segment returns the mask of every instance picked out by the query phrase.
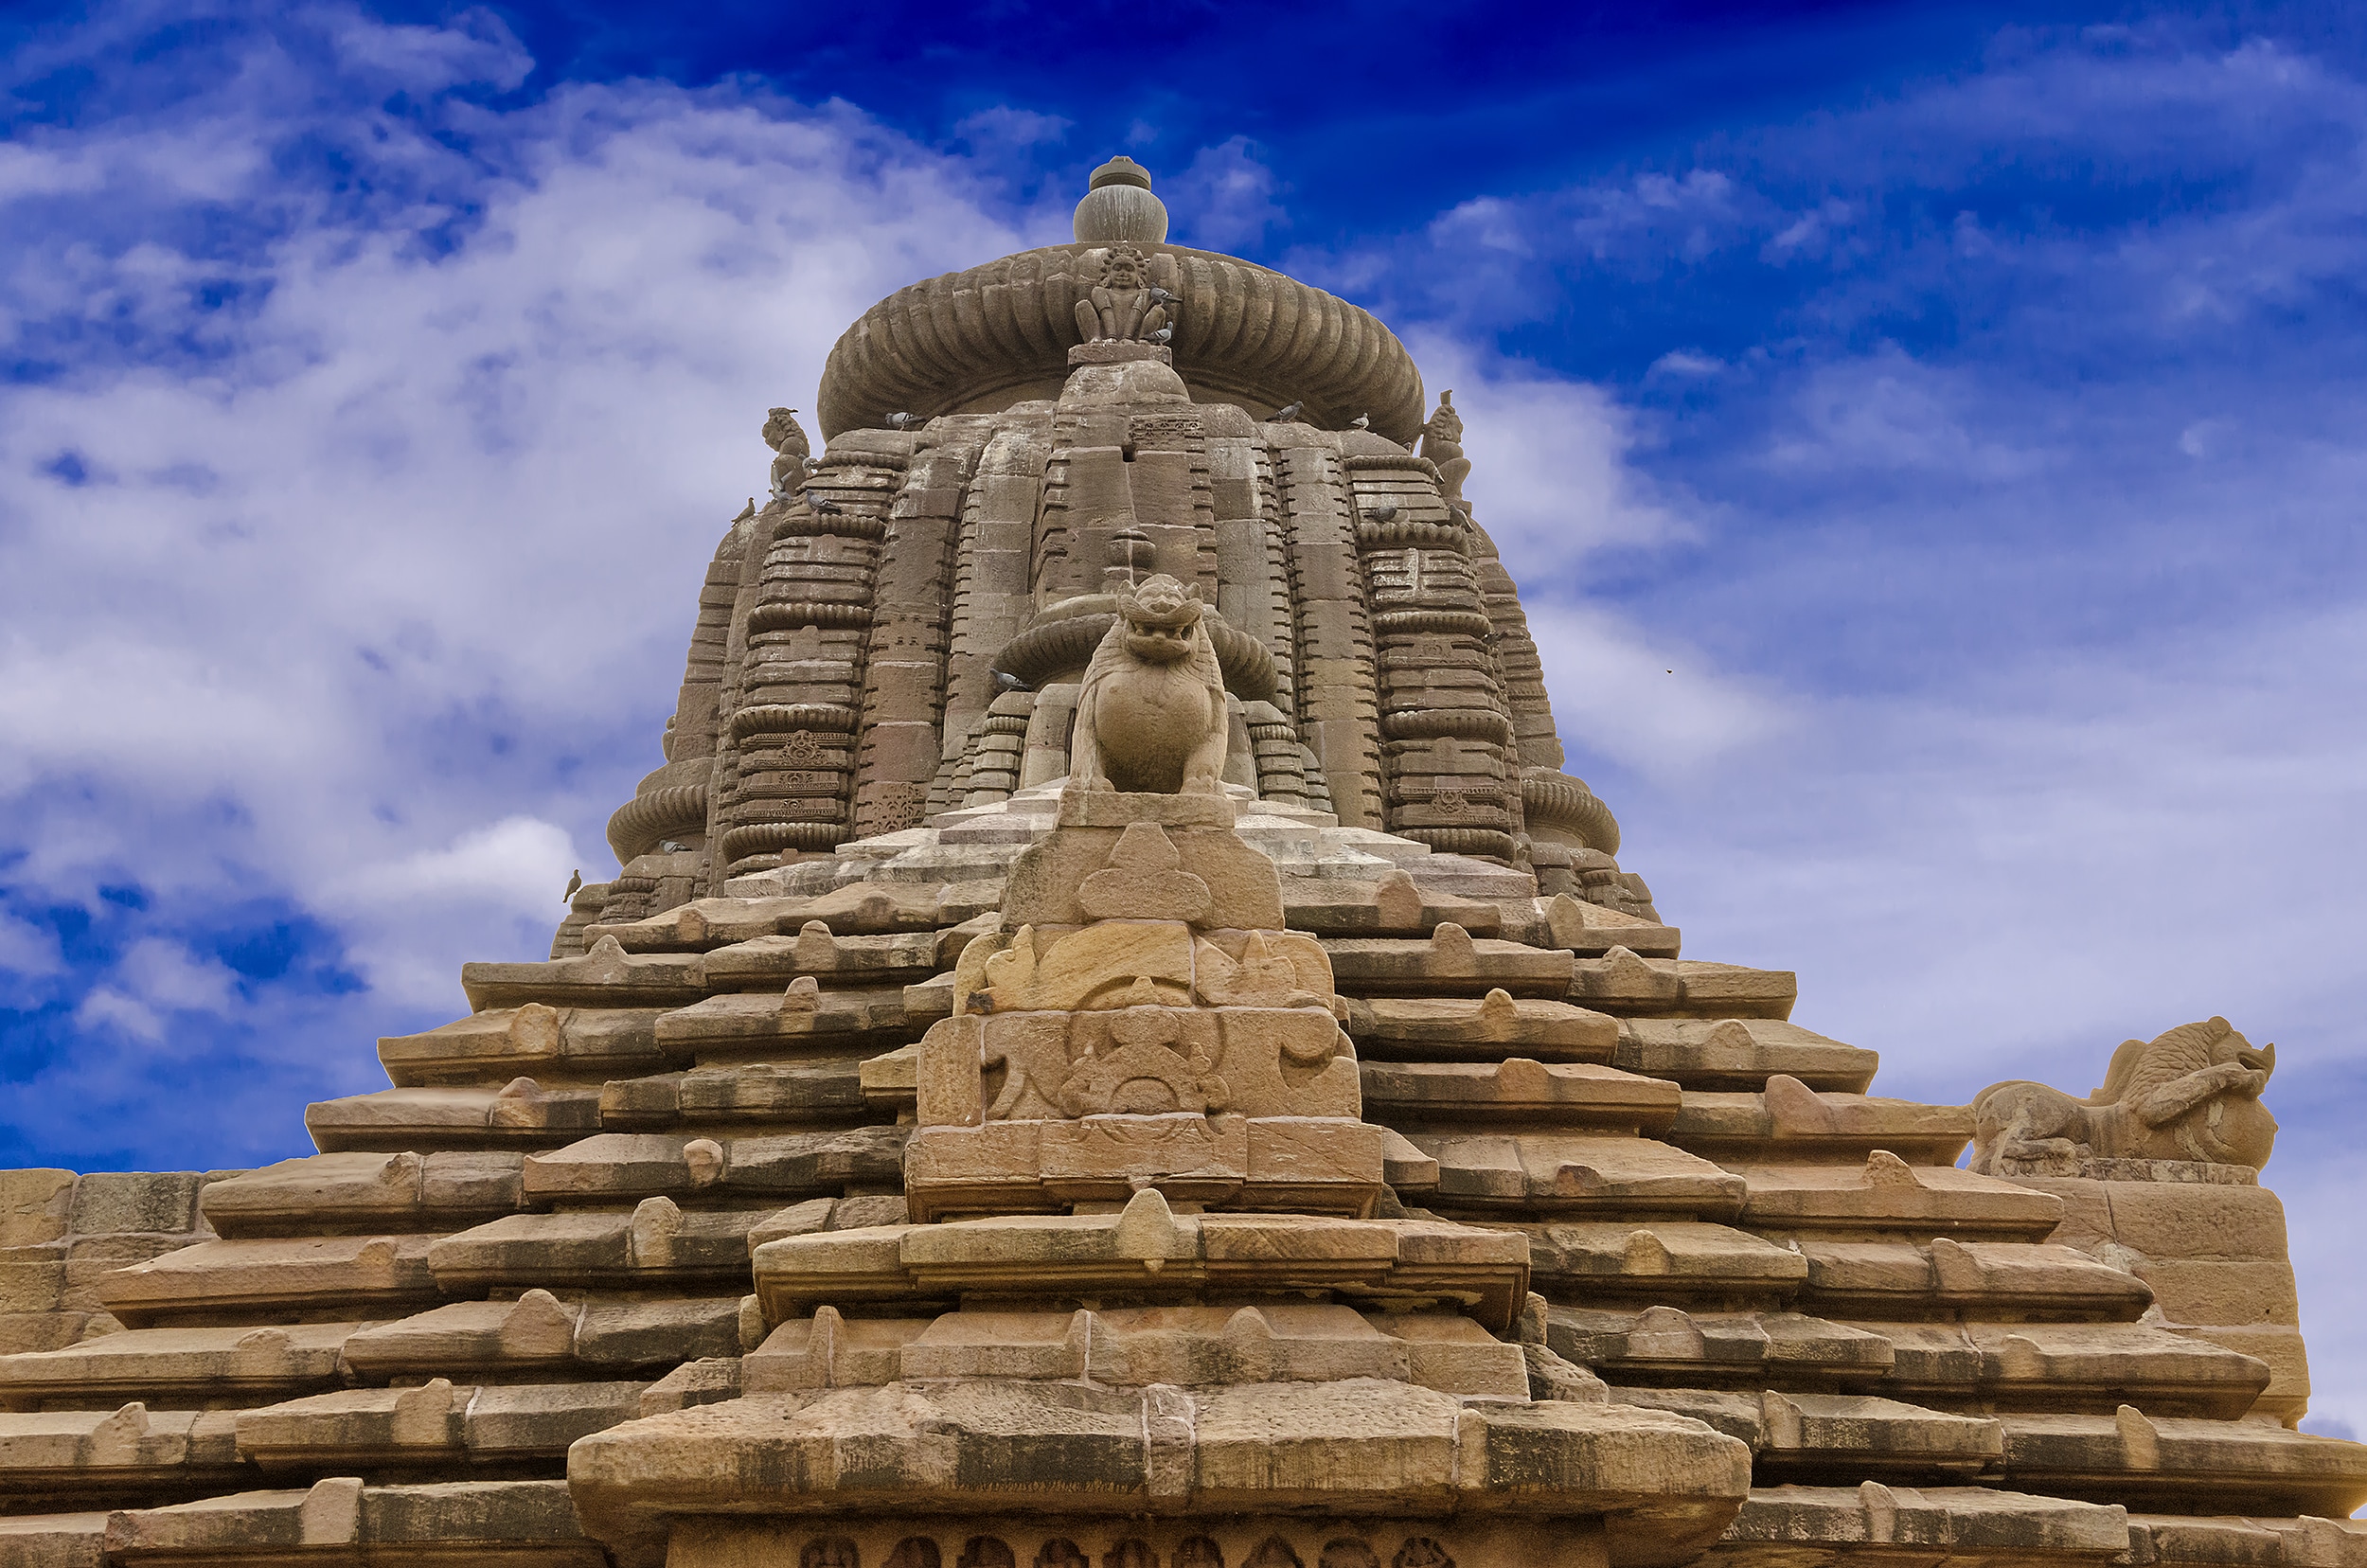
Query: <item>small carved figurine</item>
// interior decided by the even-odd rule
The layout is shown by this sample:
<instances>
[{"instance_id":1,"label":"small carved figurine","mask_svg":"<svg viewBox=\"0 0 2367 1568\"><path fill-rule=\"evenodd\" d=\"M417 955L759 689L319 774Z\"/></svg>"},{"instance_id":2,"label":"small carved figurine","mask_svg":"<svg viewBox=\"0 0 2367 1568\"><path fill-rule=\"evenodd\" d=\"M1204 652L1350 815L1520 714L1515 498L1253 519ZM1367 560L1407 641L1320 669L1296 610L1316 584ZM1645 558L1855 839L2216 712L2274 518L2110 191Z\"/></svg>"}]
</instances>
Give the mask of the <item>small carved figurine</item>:
<instances>
[{"instance_id":1,"label":"small carved figurine","mask_svg":"<svg viewBox=\"0 0 2367 1568\"><path fill-rule=\"evenodd\" d=\"M1464 423L1451 402L1451 388L1441 392L1439 407L1425 425L1420 454L1433 463L1440 472L1444 497L1452 509L1468 509L1461 489L1472 467L1462 447Z\"/></svg>"},{"instance_id":2,"label":"small carved figurine","mask_svg":"<svg viewBox=\"0 0 2367 1568\"><path fill-rule=\"evenodd\" d=\"M2127 1041L2114 1052L2103 1086L2085 1100L2036 1081L2010 1081L1992 1086L1974 1098L1975 1136L1974 1171L1999 1176L2077 1175L2082 1160L2118 1158L2192 1161L2258 1167L2268 1160L2278 1124L2257 1097L2275 1068L2275 1046L2254 1047L2223 1018L2216 1018L2170 1029L2150 1042Z\"/></svg>"},{"instance_id":3,"label":"small carved figurine","mask_svg":"<svg viewBox=\"0 0 2367 1568\"><path fill-rule=\"evenodd\" d=\"M1088 341L1168 340L1158 336L1170 321L1169 311L1153 296L1166 292L1150 287L1146 258L1138 248L1128 242L1110 247L1101 279L1075 308L1080 334Z\"/></svg>"},{"instance_id":4,"label":"small carved figurine","mask_svg":"<svg viewBox=\"0 0 2367 1568\"><path fill-rule=\"evenodd\" d=\"M1229 731L1224 685L1196 585L1188 588L1163 573L1118 596L1118 618L1095 650L1081 684L1071 748L1071 782L1078 789L1141 793L1220 794Z\"/></svg>"},{"instance_id":5,"label":"small carved figurine","mask_svg":"<svg viewBox=\"0 0 2367 1568\"><path fill-rule=\"evenodd\" d=\"M797 409L774 406L769 411L761 437L776 454L771 468L770 486L773 498L785 501L790 499L805 473L810 455L810 440L795 418Z\"/></svg>"}]
</instances>

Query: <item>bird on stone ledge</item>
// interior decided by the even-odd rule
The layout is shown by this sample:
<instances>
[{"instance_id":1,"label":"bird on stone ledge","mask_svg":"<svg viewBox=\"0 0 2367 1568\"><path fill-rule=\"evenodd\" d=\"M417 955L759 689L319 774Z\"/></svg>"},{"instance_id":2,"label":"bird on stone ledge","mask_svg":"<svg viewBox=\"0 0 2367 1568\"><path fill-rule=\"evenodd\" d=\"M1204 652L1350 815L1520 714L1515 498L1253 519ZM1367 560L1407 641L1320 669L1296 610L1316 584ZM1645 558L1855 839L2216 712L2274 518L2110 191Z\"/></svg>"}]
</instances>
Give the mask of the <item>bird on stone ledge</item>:
<instances>
[{"instance_id":1,"label":"bird on stone ledge","mask_svg":"<svg viewBox=\"0 0 2367 1568\"><path fill-rule=\"evenodd\" d=\"M1369 414L1360 414L1354 420L1350 421L1349 427L1361 431L1370 430L1370 419Z\"/></svg>"},{"instance_id":2,"label":"bird on stone ledge","mask_svg":"<svg viewBox=\"0 0 2367 1568\"><path fill-rule=\"evenodd\" d=\"M925 422L919 416L907 412L896 412L885 415L885 421L889 427L899 432L905 431L917 424Z\"/></svg>"},{"instance_id":3,"label":"bird on stone ledge","mask_svg":"<svg viewBox=\"0 0 2367 1568\"><path fill-rule=\"evenodd\" d=\"M1269 421L1278 423L1296 421L1306 406L1302 401L1293 401L1275 411Z\"/></svg>"},{"instance_id":4,"label":"bird on stone ledge","mask_svg":"<svg viewBox=\"0 0 2367 1568\"><path fill-rule=\"evenodd\" d=\"M1025 692L1033 689L1030 684L1011 673L999 669L992 671L994 683L999 690L1006 692Z\"/></svg>"},{"instance_id":5,"label":"bird on stone ledge","mask_svg":"<svg viewBox=\"0 0 2367 1568\"><path fill-rule=\"evenodd\" d=\"M1171 342L1174 330L1172 323L1162 328L1149 335L1148 341L1164 346Z\"/></svg>"},{"instance_id":6,"label":"bird on stone ledge","mask_svg":"<svg viewBox=\"0 0 2367 1568\"><path fill-rule=\"evenodd\" d=\"M1393 504L1385 504L1381 506L1364 508L1363 515L1376 523L1386 524L1396 519L1399 514L1400 508Z\"/></svg>"},{"instance_id":7,"label":"bird on stone ledge","mask_svg":"<svg viewBox=\"0 0 2367 1568\"><path fill-rule=\"evenodd\" d=\"M582 885L582 880L579 867L572 873L562 899L562 903L570 903Z\"/></svg>"},{"instance_id":8,"label":"bird on stone ledge","mask_svg":"<svg viewBox=\"0 0 2367 1568\"><path fill-rule=\"evenodd\" d=\"M845 509L840 504L824 496L816 496L809 492L806 498L809 508L819 515L837 515Z\"/></svg>"}]
</instances>

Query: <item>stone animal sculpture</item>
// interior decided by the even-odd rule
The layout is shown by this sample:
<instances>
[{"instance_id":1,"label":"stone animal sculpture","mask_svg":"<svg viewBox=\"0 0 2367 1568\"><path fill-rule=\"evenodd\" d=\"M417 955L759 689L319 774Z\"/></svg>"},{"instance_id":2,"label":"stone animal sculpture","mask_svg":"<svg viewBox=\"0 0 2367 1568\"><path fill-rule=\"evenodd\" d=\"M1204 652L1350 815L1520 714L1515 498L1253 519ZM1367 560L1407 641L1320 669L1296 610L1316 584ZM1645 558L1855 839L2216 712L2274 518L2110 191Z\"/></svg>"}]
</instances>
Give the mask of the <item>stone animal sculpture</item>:
<instances>
[{"instance_id":1,"label":"stone animal sculpture","mask_svg":"<svg viewBox=\"0 0 2367 1568\"><path fill-rule=\"evenodd\" d=\"M2278 1124L2257 1097L2275 1068L2274 1044L2255 1047L2222 1017L2172 1028L2149 1042L2127 1040L2114 1052L2102 1087L2084 1100L2030 1080L1999 1083L1975 1097L1975 1171L1999 1176L2077 1175L2083 1159L2163 1159L2259 1167L2269 1159Z\"/></svg>"},{"instance_id":2,"label":"stone animal sculpture","mask_svg":"<svg viewBox=\"0 0 2367 1568\"><path fill-rule=\"evenodd\" d=\"M1221 794L1229 721L1221 672L1197 591L1162 573L1118 594L1116 620L1096 648L1081 684L1071 747L1071 782L1079 789L1138 793Z\"/></svg>"}]
</instances>

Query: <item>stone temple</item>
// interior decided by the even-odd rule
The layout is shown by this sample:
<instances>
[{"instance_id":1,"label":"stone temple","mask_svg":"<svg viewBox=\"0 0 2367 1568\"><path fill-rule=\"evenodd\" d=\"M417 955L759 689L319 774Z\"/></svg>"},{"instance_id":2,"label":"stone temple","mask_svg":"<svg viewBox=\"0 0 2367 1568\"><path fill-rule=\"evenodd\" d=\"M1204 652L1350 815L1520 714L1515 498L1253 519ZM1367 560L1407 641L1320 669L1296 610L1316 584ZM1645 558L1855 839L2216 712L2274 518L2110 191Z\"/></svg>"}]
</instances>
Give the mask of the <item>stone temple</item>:
<instances>
[{"instance_id":1,"label":"stone temple","mask_svg":"<svg viewBox=\"0 0 2367 1568\"><path fill-rule=\"evenodd\" d=\"M2127 1042L2094 1095L2001 1083L1962 1108L1869 1096L1876 1055L1791 1025L1794 975L1682 956L1601 801L1568 774L1516 590L1466 499L1460 418L1370 314L1269 269L1173 244L1147 174L1122 158L1095 172L1075 240L904 288L845 332L813 407L824 451L774 409L771 495L731 522L705 578L663 759L609 825L620 872L577 891L546 961L469 964L466 1017L378 1045L392 1088L309 1108L315 1155L244 1173L0 1175L0 1568L475 1564L635 1568L1987 1568L2044 1564L2324 1568L2367 1564L2367 1448L2299 1433L2309 1387L2281 1208L2258 1179L2276 1129L2260 1097L2275 1058L2217 1018Z\"/></svg>"}]
</instances>

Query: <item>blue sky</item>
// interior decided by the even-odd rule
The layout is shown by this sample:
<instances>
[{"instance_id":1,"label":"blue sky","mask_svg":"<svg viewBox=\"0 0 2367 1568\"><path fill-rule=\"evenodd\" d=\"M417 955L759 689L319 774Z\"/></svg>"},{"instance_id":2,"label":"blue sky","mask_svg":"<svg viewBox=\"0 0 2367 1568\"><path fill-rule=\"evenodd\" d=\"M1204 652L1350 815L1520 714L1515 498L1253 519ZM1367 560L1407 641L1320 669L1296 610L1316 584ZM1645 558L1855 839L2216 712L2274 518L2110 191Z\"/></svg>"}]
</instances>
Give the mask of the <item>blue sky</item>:
<instances>
[{"instance_id":1,"label":"blue sky","mask_svg":"<svg viewBox=\"0 0 2367 1568\"><path fill-rule=\"evenodd\" d=\"M1626 823L1628 850L1696 954L1801 971L1800 1022L1883 1052L1886 1093L1954 1101L2014 1075L2088 1088L2119 1040L2216 1012L2281 1048L2275 1185L2292 1212L2323 1420L2367 1429L2367 1271L2341 1256L2360 1183L2366 773L2367 31L2343 7L1302 8L267 7L178 1L0 12L0 1164L229 1167L302 1150L301 1103L378 1085L373 1037L456 1016L460 961L540 952L569 868L607 871L601 824L656 756L707 552L764 472L763 408L808 406L828 344L870 301L913 279L1063 236L1086 169L1122 149L1155 170L1180 240L1280 265L1380 312L1469 415L1475 500L1525 588L1572 759Z\"/></svg>"}]
</instances>

